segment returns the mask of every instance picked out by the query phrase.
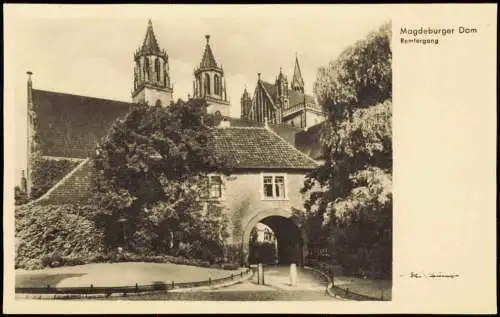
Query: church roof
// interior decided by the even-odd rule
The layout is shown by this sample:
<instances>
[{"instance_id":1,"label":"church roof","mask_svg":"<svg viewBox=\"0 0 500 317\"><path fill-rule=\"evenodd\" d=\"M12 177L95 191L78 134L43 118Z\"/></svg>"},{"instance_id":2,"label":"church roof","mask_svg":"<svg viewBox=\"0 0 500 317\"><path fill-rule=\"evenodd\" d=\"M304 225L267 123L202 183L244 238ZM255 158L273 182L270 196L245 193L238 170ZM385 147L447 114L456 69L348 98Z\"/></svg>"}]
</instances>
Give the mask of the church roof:
<instances>
[{"instance_id":1,"label":"church roof","mask_svg":"<svg viewBox=\"0 0 500 317\"><path fill-rule=\"evenodd\" d=\"M296 58L294 72L292 82L292 87L295 86L304 87L304 80L303 80L299 64L297 56Z\"/></svg>"},{"instance_id":2,"label":"church roof","mask_svg":"<svg viewBox=\"0 0 500 317\"><path fill-rule=\"evenodd\" d=\"M203 55L200 65L200 68L216 68L218 67L213 53L209 43L209 40L210 36L206 34L206 39L207 41Z\"/></svg>"},{"instance_id":3,"label":"church roof","mask_svg":"<svg viewBox=\"0 0 500 317\"><path fill-rule=\"evenodd\" d=\"M140 52L144 55L161 55L162 53L160 49L156 38L154 33L152 23L149 19L146 33Z\"/></svg>"},{"instance_id":4,"label":"church roof","mask_svg":"<svg viewBox=\"0 0 500 317\"><path fill-rule=\"evenodd\" d=\"M106 133L116 119L126 114L132 105L131 103L99 98L33 89L32 91L34 107L37 119L37 131L39 139L39 146L43 156L49 156L79 158L85 158L95 151L95 146Z\"/></svg>"},{"instance_id":5,"label":"church roof","mask_svg":"<svg viewBox=\"0 0 500 317\"><path fill-rule=\"evenodd\" d=\"M213 145L216 155L225 156L235 169L312 169L316 167L317 163L309 157L298 150L275 133L268 129L263 127L227 127L225 128L216 128L212 131Z\"/></svg>"}]
</instances>

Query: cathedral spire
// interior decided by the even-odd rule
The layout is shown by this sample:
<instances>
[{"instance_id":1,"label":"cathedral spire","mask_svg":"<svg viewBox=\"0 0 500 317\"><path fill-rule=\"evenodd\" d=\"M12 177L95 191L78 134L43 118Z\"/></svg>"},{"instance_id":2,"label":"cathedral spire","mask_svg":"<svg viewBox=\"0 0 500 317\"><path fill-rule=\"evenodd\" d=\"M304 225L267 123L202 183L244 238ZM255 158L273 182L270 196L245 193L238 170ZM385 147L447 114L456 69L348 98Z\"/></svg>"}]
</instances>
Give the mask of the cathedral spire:
<instances>
[{"instance_id":1,"label":"cathedral spire","mask_svg":"<svg viewBox=\"0 0 500 317\"><path fill-rule=\"evenodd\" d=\"M205 35L206 40L206 44L204 53L200 64L200 68L217 68L217 62L216 64L215 58L209 43L210 35L206 34L208 35Z\"/></svg>"},{"instance_id":2,"label":"cathedral spire","mask_svg":"<svg viewBox=\"0 0 500 317\"><path fill-rule=\"evenodd\" d=\"M152 54L161 55L162 53L160 49L156 38L153 29L153 27L151 19L148 20L148 25L146 33L141 49L141 53L147 55Z\"/></svg>"},{"instance_id":3,"label":"cathedral spire","mask_svg":"<svg viewBox=\"0 0 500 317\"><path fill-rule=\"evenodd\" d=\"M303 93L304 93L304 83L301 72L297 55L296 56L295 65L293 77L291 85L291 88L295 91L299 91Z\"/></svg>"}]
</instances>

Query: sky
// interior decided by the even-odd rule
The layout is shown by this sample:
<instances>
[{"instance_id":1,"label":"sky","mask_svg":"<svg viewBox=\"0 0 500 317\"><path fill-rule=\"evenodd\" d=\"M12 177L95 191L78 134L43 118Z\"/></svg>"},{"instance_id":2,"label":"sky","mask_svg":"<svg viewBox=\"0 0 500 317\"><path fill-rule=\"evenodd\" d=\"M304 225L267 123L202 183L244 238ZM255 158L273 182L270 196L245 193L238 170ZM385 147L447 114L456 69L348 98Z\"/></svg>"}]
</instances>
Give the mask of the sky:
<instances>
[{"instance_id":1,"label":"sky","mask_svg":"<svg viewBox=\"0 0 500 317\"><path fill-rule=\"evenodd\" d=\"M6 53L4 57L6 90L13 95L9 103L15 107L17 146L21 158L26 145L26 71L33 71L33 87L39 89L126 101L131 101L131 91L133 84L133 54L140 46L145 36L148 20L151 19L158 43L169 55L170 75L174 88L174 100L192 94L193 70L199 65L206 41L205 35L210 34L210 41L217 63L223 67L226 79L227 93L231 103L231 116L240 117L240 98L245 86L252 95L259 71L263 80L273 82L281 67L291 83L295 58L298 57L305 84L306 93L312 94L317 69L335 58L345 49L391 18L385 5L95 5L6 5L4 9ZM17 165L24 166L26 160L22 157Z\"/></svg>"}]
</instances>

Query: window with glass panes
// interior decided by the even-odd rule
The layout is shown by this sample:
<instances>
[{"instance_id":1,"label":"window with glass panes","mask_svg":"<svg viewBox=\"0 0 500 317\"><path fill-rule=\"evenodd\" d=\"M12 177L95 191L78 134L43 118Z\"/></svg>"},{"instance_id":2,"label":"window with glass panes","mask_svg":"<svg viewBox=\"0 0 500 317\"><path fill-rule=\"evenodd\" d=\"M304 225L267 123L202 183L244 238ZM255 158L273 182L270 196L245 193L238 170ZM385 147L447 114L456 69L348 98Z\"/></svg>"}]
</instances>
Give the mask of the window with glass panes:
<instances>
[{"instance_id":1,"label":"window with glass panes","mask_svg":"<svg viewBox=\"0 0 500 317\"><path fill-rule=\"evenodd\" d=\"M263 185L264 197L269 198L285 198L285 177L281 175L280 176L276 175L272 175L267 176L267 175L263 177Z\"/></svg>"},{"instance_id":2,"label":"window with glass panes","mask_svg":"<svg viewBox=\"0 0 500 317\"><path fill-rule=\"evenodd\" d=\"M222 180L221 176L215 175L211 175L213 176L207 176L202 179L202 185L204 193L204 197L207 198L221 198L222 196Z\"/></svg>"}]
</instances>

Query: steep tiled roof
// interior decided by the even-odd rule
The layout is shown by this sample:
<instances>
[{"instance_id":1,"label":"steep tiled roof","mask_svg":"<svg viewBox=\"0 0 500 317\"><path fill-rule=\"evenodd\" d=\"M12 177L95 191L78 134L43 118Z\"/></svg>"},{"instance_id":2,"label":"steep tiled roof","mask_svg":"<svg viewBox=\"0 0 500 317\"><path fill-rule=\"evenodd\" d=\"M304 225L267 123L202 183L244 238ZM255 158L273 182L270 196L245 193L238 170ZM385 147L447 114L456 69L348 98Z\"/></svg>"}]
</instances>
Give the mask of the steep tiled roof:
<instances>
[{"instance_id":1,"label":"steep tiled roof","mask_svg":"<svg viewBox=\"0 0 500 317\"><path fill-rule=\"evenodd\" d=\"M269 123L268 126L272 130L282 138L293 146L295 143L295 136L298 132L303 131L301 128L292 126L287 124L273 124ZM263 127L266 125L262 122L259 122L251 120L246 120L238 118L226 118L229 120L232 127Z\"/></svg>"},{"instance_id":2,"label":"steep tiled roof","mask_svg":"<svg viewBox=\"0 0 500 317\"><path fill-rule=\"evenodd\" d=\"M152 23L149 19L148 26L144 40L141 49L141 53L145 55L155 54L160 55L161 53L159 46L154 33Z\"/></svg>"},{"instance_id":3,"label":"steep tiled roof","mask_svg":"<svg viewBox=\"0 0 500 317\"><path fill-rule=\"evenodd\" d=\"M95 146L107 132L116 119L126 114L132 104L118 101L63 93L54 92L32 89L34 107L37 117L37 129L42 155L62 157L85 158L95 150Z\"/></svg>"},{"instance_id":4,"label":"steep tiled roof","mask_svg":"<svg viewBox=\"0 0 500 317\"><path fill-rule=\"evenodd\" d=\"M216 63L214 55L211 48L209 44L209 35L206 36L207 40L207 41L203 55L200 65L200 68L217 68L217 63Z\"/></svg>"},{"instance_id":5,"label":"steep tiled roof","mask_svg":"<svg viewBox=\"0 0 500 317\"><path fill-rule=\"evenodd\" d=\"M324 155L323 148L321 140L322 131L324 126L325 126L325 122L322 122L310 127L308 130L299 132L295 136L295 147L305 154L316 160L324 159Z\"/></svg>"},{"instance_id":6,"label":"steep tiled roof","mask_svg":"<svg viewBox=\"0 0 500 317\"><path fill-rule=\"evenodd\" d=\"M296 148L284 140L275 133L265 128L255 127L229 127L225 128L215 128L212 132L212 145L217 155L226 157L235 168L246 169L312 169L316 167L316 163L311 158L297 150Z\"/></svg>"}]
</instances>

